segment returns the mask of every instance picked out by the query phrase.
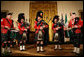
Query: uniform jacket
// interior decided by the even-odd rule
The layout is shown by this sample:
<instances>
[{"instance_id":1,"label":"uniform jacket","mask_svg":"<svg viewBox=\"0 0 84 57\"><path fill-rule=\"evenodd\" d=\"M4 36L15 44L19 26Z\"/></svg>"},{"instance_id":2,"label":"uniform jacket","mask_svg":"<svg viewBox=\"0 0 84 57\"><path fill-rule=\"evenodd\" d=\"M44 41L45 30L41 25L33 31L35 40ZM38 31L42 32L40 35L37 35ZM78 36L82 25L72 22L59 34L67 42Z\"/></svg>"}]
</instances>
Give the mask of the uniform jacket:
<instances>
[{"instance_id":1,"label":"uniform jacket","mask_svg":"<svg viewBox=\"0 0 84 57\"><path fill-rule=\"evenodd\" d=\"M8 29L5 29L5 26L9 26L7 27L12 28L11 26L13 25L13 29L14 27L15 26L11 23L13 22L13 20L7 18L3 18L1 20L1 33L2 33L6 34L8 31ZM11 24L8 23L9 20L10 23ZM5 19L8 19L8 21L7 20Z\"/></svg>"},{"instance_id":2,"label":"uniform jacket","mask_svg":"<svg viewBox=\"0 0 84 57\"><path fill-rule=\"evenodd\" d=\"M78 28L75 30L75 33L81 33L81 29L79 29L83 26L83 22L80 17L79 20L77 24L76 24ZM73 26L75 25L73 25L75 21L73 20L75 19L71 19L68 26L69 27L73 28L71 27Z\"/></svg>"},{"instance_id":3,"label":"uniform jacket","mask_svg":"<svg viewBox=\"0 0 84 57\"><path fill-rule=\"evenodd\" d=\"M36 30L35 34L36 32L37 34L41 26L36 24L39 22L35 21L35 23L34 27ZM48 27L48 25L45 25L45 27ZM44 30L41 31L44 33ZM42 25L43 25L42 21L41 24Z\"/></svg>"},{"instance_id":4,"label":"uniform jacket","mask_svg":"<svg viewBox=\"0 0 84 57\"><path fill-rule=\"evenodd\" d=\"M58 29L61 29L63 27L58 25L55 27L55 24L53 22L52 27L53 31L54 29L54 33L58 32L55 30L57 27L61 27Z\"/></svg>"},{"instance_id":5,"label":"uniform jacket","mask_svg":"<svg viewBox=\"0 0 84 57\"><path fill-rule=\"evenodd\" d=\"M18 27L20 31L20 32L18 33L23 34L24 30L26 29L25 26L22 26L22 23L18 23ZM30 25L29 28L30 30Z\"/></svg>"}]
</instances>

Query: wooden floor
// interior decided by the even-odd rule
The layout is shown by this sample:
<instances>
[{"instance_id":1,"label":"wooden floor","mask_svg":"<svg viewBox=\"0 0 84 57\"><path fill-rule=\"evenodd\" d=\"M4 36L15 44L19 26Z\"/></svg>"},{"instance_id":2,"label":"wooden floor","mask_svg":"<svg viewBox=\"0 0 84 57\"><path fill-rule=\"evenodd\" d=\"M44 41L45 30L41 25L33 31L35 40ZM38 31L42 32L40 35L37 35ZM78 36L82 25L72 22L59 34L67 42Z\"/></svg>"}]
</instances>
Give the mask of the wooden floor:
<instances>
[{"instance_id":1,"label":"wooden floor","mask_svg":"<svg viewBox=\"0 0 84 57\"><path fill-rule=\"evenodd\" d=\"M50 45L44 46L44 48L45 52L43 52L37 53L36 51L36 47L33 46L35 45L26 45L26 51L21 51L20 52L19 47L15 46L15 48L11 48L12 52L11 56L75 56L75 54L71 53L73 50L73 45L72 44L68 44L68 45L65 44L61 46L63 49L64 50L56 50L55 52L54 47L54 45ZM81 45L81 51L83 49L83 45Z\"/></svg>"}]
</instances>

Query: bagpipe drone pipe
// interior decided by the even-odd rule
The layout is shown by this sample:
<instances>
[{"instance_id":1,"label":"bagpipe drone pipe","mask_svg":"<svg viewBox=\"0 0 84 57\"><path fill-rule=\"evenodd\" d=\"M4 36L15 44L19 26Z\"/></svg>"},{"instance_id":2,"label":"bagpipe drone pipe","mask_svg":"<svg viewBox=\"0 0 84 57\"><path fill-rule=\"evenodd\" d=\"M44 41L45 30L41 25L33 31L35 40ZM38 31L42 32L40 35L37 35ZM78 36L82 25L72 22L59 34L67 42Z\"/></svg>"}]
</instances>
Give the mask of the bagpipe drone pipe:
<instances>
[{"instance_id":1,"label":"bagpipe drone pipe","mask_svg":"<svg viewBox=\"0 0 84 57\"><path fill-rule=\"evenodd\" d=\"M45 28L43 28L43 29L45 33L44 32L45 39L44 37L45 42L44 40L44 45L47 45L49 42L49 27ZM49 26L44 20L41 20L41 21L37 23L37 27L39 25L43 27L44 25L48 25ZM48 23L50 21L49 19Z\"/></svg>"}]
</instances>

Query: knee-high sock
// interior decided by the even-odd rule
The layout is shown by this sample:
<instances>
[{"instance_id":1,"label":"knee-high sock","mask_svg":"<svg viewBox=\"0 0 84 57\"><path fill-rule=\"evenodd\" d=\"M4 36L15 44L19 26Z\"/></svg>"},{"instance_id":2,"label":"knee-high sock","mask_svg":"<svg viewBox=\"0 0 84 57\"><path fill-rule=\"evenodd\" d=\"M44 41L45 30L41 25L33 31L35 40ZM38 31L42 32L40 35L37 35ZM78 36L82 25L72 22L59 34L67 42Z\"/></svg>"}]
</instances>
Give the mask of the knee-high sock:
<instances>
[{"instance_id":1,"label":"knee-high sock","mask_svg":"<svg viewBox=\"0 0 84 57\"><path fill-rule=\"evenodd\" d=\"M22 43L20 43L20 46L22 46Z\"/></svg>"},{"instance_id":2,"label":"knee-high sock","mask_svg":"<svg viewBox=\"0 0 84 57\"><path fill-rule=\"evenodd\" d=\"M43 49L43 45L42 43L40 48L42 49L39 50L44 51Z\"/></svg>"},{"instance_id":3,"label":"knee-high sock","mask_svg":"<svg viewBox=\"0 0 84 57\"><path fill-rule=\"evenodd\" d=\"M41 47L37 46L37 51L41 51L38 49Z\"/></svg>"},{"instance_id":4,"label":"knee-high sock","mask_svg":"<svg viewBox=\"0 0 84 57\"><path fill-rule=\"evenodd\" d=\"M77 48L78 47L74 47L73 53L74 52L76 52Z\"/></svg>"},{"instance_id":5,"label":"knee-high sock","mask_svg":"<svg viewBox=\"0 0 84 57\"><path fill-rule=\"evenodd\" d=\"M22 50L22 43L20 43L20 50Z\"/></svg>"},{"instance_id":6,"label":"knee-high sock","mask_svg":"<svg viewBox=\"0 0 84 57\"><path fill-rule=\"evenodd\" d=\"M2 43L2 53L6 52L5 51L6 45L6 43Z\"/></svg>"},{"instance_id":7,"label":"knee-high sock","mask_svg":"<svg viewBox=\"0 0 84 57\"><path fill-rule=\"evenodd\" d=\"M80 48L77 48L76 53L80 54L78 53L80 53Z\"/></svg>"},{"instance_id":8,"label":"knee-high sock","mask_svg":"<svg viewBox=\"0 0 84 57\"><path fill-rule=\"evenodd\" d=\"M25 42L23 40L23 45L22 49L25 50Z\"/></svg>"},{"instance_id":9,"label":"knee-high sock","mask_svg":"<svg viewBox=\"0 0 84 57\"><path fill-rule=\"evenodd\" d=\"M55 49L57 49L57 45L55 45Z\"/></svg>"},{"instance_id":10,"label":"knee-high sock","mask_svg":"<svg viewBox=\"0 0 84 57\"><path fill-rule=\"evenodd\" d=\"M10 47L8 47L7 50L9 52L11 52Z\"/></svg>"},{"instance_id":11,"label":"knee-high sock","mask_svg":"<svg viewBox=\"0 0 84 57\"><path fill-rule=\"evenodd\" d=\"M2 48L2 53L5 53L5 48Z\"/></svg>"},{"instance_id":12,"label":"knee-high sock","mask_svg":"<svg viewBox=\"0 0 84 57\"><path fill-rule=\"evenodd\" d=\"M6 43L2 43L2 47L5 48L6 47Z\"/></svg>"},{"instance_id":13,"label":"knee-high sock","mask_svg":"<svg viewBox=\"0 0 84 57\"><path fill-rule=\"evenodd\" d=\"M37 51L41 51L39 50L40 46L41 45L37 44Z\"/></svg>"},{"instance_id":14,"label":"knee-high sock","mask_svg":"<svg viewBox=\"0 0 84 57\"><path fill-rule=\"evenodd\" d=\"M23 42L22 45L25 45L25 42Z\"/></svg>"},{"instance_id":15,"label":"knee-high sock","mask_svg":"<svg viewBox=\"0 0 84 57\"><path fill-rule=\"evenodd\" d=\"M20 50L22 50L22 44L20 47Z\"/></svg>"},{"instance_id":16,"label":"knee-high sock","mask_svg":"<svg viewBox=\"0 0 84 57\"><path fill-rule=\"evenodd\" d=\"M62 49L60 45L57 46L59 47L57 48Z\"/></svg>"},{"instance_id":17,"label":"knee-high sock","mask_svg":"<svg viewBox=\"0 0 84 57\"><path fill-rule=\"evenodd\" d=\"M10 43L7 43L7 46L10 47Z\"/></svg>"},{"instance_id":18,"label":"knee-high sock","mask_svg":"<svg viewBox=\"0 0 84 57\"><path fill-rule=\"evenodd\" d=\"M37 45L38 46L40 46L39 42Z\"/></svg>"}]
</instances>

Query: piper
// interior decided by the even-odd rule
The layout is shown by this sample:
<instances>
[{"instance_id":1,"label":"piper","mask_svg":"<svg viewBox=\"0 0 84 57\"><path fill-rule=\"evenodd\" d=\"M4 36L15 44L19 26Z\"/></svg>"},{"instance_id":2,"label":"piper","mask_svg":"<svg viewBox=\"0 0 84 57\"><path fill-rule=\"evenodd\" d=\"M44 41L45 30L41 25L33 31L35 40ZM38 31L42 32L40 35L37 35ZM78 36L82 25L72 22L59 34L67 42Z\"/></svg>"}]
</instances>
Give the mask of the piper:
<instances>
[{"instance_id":1,"label":"piper","mask_svg":"<svg viewBox=\"0 0 84 57\"><path fill-rule=\"evenodd\" d=\"M1 34L2 42L1 40L2 44L2 53L4 54L6 47L7 45L7 52L11 53L10 46L11 43L10 34L11 29L14 29L13 20L11 19L12 17L12 13L8 13L6 17L7 18L2 18L1 21Z\"/></svg>"},{"instance_id":2,"label":"piper","mask_svg":"<svg viewBox=\"0 0 84 57\"><path fill-rule=\"evenodd\" d=\"M58 45L58 49L62 49L60 46L61 45L61 41L60 30L62 27L61 23L57 21L59 21L59 16L55 15L57 16L54 16L53 21L52 28L54 32L53 41L55 42L55 46L54 50L56 50L57 48Z\"/></svg>"},{"instance_id":3,"label":"piper","mask_svg":"<svg viewBox=\"0 0 84 57\"><path fill-rule=\"evenodd\" d=\"M25 21L24 13L20 13L18 16L18 20L19 24L18 22L18 27L20 31L19 33L20 35L19 41L20 49L22 51L26 50L25 49L25 45L27 38L26 32L27 33L28 33L28 29L30 29L30 25L27 23Z\"/></svg>"}]
</instances>

